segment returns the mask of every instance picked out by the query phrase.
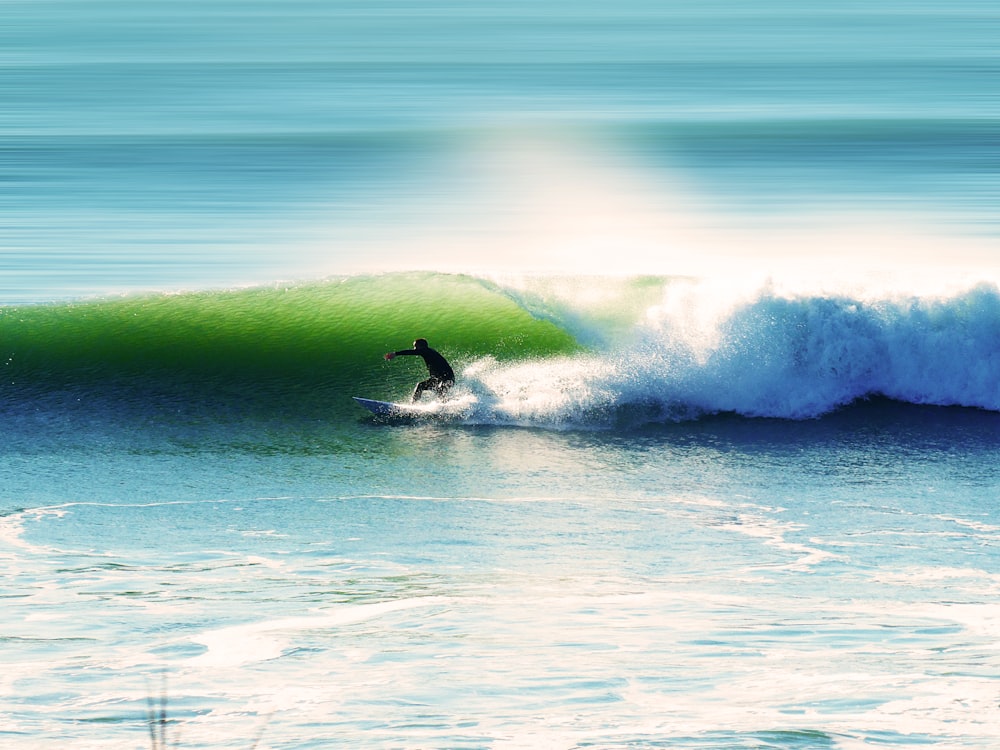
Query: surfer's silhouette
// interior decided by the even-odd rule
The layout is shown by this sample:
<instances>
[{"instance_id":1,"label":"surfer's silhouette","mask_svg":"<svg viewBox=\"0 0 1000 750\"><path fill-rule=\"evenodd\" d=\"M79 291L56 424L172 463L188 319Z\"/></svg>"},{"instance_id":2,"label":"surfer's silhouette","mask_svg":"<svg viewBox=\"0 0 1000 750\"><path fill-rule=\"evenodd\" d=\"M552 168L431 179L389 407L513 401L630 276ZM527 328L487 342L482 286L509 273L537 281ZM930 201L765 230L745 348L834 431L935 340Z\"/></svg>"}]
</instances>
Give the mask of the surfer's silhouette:
<instances>
[{"instance_id":1,"label":"surfer's silhouette","mask_svg":"<svg viewBox=\"0 0 1000 750\"><path fill-rule=\"evenodd\" d=\"M392 352L384 354L385 360L391 360L398 356L416 355L422 357L428 369L430 377L417 384L412 396L412 402L419 401L425 391L430 390L437 394L438 398L444 398L448 390L454 385L455 377L453 370L445 358L437 351L429 347L427 340L419 337L413 343L413 349Z\"/></svg>"}]
</instances>

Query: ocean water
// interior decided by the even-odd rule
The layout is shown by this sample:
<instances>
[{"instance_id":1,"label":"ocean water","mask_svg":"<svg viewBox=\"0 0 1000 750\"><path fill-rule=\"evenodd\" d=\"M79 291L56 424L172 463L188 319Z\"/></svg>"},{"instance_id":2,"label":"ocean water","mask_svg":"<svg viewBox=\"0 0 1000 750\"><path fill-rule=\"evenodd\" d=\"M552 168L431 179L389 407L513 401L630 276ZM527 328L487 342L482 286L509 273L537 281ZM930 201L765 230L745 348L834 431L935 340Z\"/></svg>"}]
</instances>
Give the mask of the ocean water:
<instances>
[{"instance_id":1,"label":"ocean water","mask_svg":"<svg viewBox=\"0 0 1000 750\"><path fill-rule=\"evenodd\" d=\"M16 0L0 3L0 657L0 745L4 748L689 748L833 750L880 747L993 748L1000 744L1000 59L1000 10L988 2L843 2L830 7L789 2L422 2ZM380 421L358 407L350 396L403 400L424 375L420 361L382 359L421 335L450 359L459 377L451 398L419 419Z\"/></svg>"}]
</instances>

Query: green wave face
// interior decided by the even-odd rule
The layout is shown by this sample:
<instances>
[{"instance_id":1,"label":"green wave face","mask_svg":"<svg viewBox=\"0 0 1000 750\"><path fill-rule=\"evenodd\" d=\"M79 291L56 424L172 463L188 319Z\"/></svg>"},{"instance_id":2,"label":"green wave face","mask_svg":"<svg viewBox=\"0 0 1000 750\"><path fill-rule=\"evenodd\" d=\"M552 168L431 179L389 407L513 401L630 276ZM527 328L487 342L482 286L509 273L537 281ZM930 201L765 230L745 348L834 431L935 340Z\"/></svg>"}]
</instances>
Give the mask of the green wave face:
<instances>
[{"instance_id":1,"label":"green wave face","mask_svg":"<svg viewBox=\"0 0 1000 750\"><path fill-rule=\"evenodd\" d=\"M168 295L160 294L35 307L13 307L0 310L0 345L3 356L5 389L11 394L33 395L62 390L149 401L196 399L201 402L252 402L258 407L283 408L298 400L304 409L311 398L335 404L354 394L388 399L403 395L426 374L419 360L383 361L385 351L409 348L415 338L423 337L444 354L460 373L463 364L487 355L505 361L551 356L578 350L575 338L552 322L536 318L497 289L473 277L427 273L362 276L306 284Z\"/></svg>"}]
</instances>

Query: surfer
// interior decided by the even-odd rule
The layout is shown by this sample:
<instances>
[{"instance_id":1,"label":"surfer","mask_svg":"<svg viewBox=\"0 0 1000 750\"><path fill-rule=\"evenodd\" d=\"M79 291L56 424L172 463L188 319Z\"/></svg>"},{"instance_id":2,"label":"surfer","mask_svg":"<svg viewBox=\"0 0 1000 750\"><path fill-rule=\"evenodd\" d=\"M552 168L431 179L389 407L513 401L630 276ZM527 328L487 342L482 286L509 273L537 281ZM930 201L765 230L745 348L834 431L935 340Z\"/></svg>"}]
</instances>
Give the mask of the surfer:
<instances>
[{"instance_id":1,"label":"surfer","mask_svg":"<svg viewBox=\"0 0 1000 750\"><path fill-rule=\"evenodd\" d=\"M427 340L419 337L413 343L412 349L386 353L384 356L386 360L391 360L398 356L416 355L422 357L428 369L430 377L417 384L412 396L412 402L419 401L425 390L432 390L442 399L449 389L454 385L455 375L450 365L440 353L429 347Z\"/></svg>"}]
</instances>

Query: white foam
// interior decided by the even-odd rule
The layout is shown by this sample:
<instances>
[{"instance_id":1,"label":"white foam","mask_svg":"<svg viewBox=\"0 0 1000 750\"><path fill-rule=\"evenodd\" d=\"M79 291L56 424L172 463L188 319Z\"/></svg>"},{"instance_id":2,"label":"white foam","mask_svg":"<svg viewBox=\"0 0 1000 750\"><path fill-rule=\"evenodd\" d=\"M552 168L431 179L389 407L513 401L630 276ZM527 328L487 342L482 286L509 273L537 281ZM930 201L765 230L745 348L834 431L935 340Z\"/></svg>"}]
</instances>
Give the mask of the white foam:
<instances>
[{"instance_id":1,"label":"white foam","mask_svg":"<svg viewBox=\"0 0 1000 750\"><path fill-rule=\"evenodd\" d=\"M267 620L208 631L192 636L189 640L207 647L206 652L187 661L191 666L230 667L277 658L285 651L292 636L298 631L330 629L371 619L393 612L422 607L438 606L447 603L448 599L441 597L419 597L407 599L400 599L370 604L345 605L329 610L324 610L314 615Z\"/></svg>"},{"instance_id":2,"label":"white foam","mask_svg":"<svg viewBox=\"0 0 1000 750\"><path fill-rule=\"evenodd\" d=\"M487 357L466 367L461 380L475 399L468 420L509 424L586 427L614 423L617 412L634 406L646 410L639 418L653 421L729 411L748 416L802 419L815 417L863 397L878 395L916 404L960 405L1000 411L1000 357L996 356L995 333L1000 326L1000 288L988 281L943 285L937 290L870 282L824 289L812 282L797 284L771 280L663 279L660 301L643 309L628 334L593 335L594 318L578 322L570 299L554 315L596 345L589 353L531 362L498 363ZM580 291L585 307L589 296Z\"/></svg>"},{"instance_id":3,"label":"white foam","mask_svg":"<svg viewBox=\"0 0 1000 750\"><path fill-rule=\"evenodd\" d=\"M39 546L27 541L24 537L27 522L40 520L45 517L52 517L59 518L65 516L66 512L62 507L45 507L27 510L7 516L0 517L0 542L22 551L34 554L45 554L51 552L50 548ZM14 559L16 554L0 552L0 559Z\"/></svg>"}]
</instances>

